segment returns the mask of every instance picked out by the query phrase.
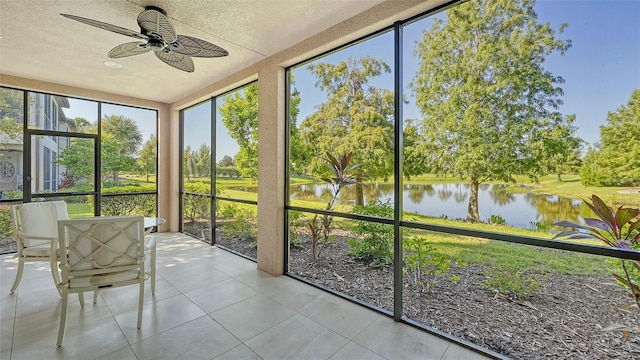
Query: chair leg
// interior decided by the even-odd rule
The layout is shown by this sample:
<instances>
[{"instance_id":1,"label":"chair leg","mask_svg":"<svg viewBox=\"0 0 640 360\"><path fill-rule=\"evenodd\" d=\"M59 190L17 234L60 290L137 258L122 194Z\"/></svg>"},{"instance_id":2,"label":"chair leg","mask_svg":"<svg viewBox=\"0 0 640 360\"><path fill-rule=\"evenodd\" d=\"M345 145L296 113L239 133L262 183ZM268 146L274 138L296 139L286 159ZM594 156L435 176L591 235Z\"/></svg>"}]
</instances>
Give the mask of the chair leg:
<instances>
[{"instance_id":1,"label":"chair leg","mask_svg":"<svg viewBox=\"0 0 640 360\"><path fill-rule=\"evenodd\" d=\"M18 270L13 284L10 290L10 293L14 293L17 289L21 280L21 278L23 274L24 266L24 262L22 258L19 258L18 263Z\"/></svg>"},{"instance_id":2,"label":"chair leg","mask_svg":"<svg viewBox=\"0 0 640 360\"><path fill-rule=\"evenodd\" d=\"M66 290L68 289L62 290L62 303L60 323L58 337L57 341L57 345L59 348L62 344L63 339L66 325L68 305L68 290ZM81 294L83 293L78 293Z\"/></svg>"},{"instance_id":3,"label":"chair leg","mask_svg":"<svg viewBox=\"0 0 640 360\"><path fill-rule=\"evenodd\" d=\"M78 292L78 295L81 308L82 307L84 307L84 293L82 292Z\"/></svg>"},{"instance_id":4,"label":"chair leg","mask_svg":"<svg viewBox=\"0 0 640 360\"><path fill-rule=\"evenodd\" d=\"M139 329L141 328L142 322L143 309L144 297L144 293L145 287L144 282L144 278L142 278L140 282L139 289L139 297L137 327Z\"/></svg>"},{"instance_id":5,"label":"chair leg","mask_svg":"<svg viewBox=\"0 0 640 360\"><path fill-rule=\"evenodd\" d=\"M59 294L62 296L61 290L58 287L61 281L60 279L57 261L57 259L53 258L50 261L51 267L51 271L54 282L55 285L58 290Z\"/></svg>"},{"instance_id":6,"label":"chair leg","mask_svg":"<svg viewBox=\"0 0 640 360\"><path fill-rule=\"evenodd\" d=\"M156 271L156 246L152 246L154 247L151 250L151 264L150 269L151 275L150 273L151 279L151 291L152 295L155 295Z\"/></svg>"},{"instance_id":7,"label":"chair leg","mask_svg":"<svg viewBox=\"0 0 640 360\"><path fill-rule=\"evenodd\" d=\"M96 290L95 292L94 290L93 303L93 304L97 304L97 299L100 293L100 290Z\"/></svg>"}]
</instances>

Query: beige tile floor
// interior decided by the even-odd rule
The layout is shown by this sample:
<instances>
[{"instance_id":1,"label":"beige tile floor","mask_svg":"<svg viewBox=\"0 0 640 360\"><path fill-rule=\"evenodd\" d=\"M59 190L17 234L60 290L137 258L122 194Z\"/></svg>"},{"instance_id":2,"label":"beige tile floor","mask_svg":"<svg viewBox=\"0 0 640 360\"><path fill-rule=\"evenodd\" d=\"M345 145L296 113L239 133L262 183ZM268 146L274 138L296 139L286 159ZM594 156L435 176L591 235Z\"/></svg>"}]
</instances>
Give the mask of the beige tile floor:
<instances>
[{"instance_id":1,"label":"beige tile floor","mask_svg":"<svg viewBox=\"0 0 640 360\"><path fill-rule=\"evenodd\" d=\"M71 298L66 332L63 347L55 348L61 303L46 263L28 263L19 290L14 294L8 294L15 275L17 262L11 255L0 256L0 359L118 359L333 359L484 359L481 355L412 327L395 322L390 318L286 276L274 277L257 270L255 263L181 234L158 234L158 269L156 295L152 297L147 283L142 329L136 329L137 303L137 288L132 286L103 291L95 305L88 301L84 308L80 307L76 296Z\"/></svg>"}]
</instances>

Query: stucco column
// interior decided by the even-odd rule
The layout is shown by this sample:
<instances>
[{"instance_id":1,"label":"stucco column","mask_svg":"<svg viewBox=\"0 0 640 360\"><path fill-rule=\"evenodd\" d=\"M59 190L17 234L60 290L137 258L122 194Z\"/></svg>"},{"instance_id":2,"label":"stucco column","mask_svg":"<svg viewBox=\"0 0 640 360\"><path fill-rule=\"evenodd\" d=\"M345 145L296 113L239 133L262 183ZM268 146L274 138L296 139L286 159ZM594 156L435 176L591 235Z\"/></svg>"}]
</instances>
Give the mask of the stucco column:
<instances>
[{"instance_id":1,"label":"stucco column","mask_svg":"<svg viewBox=\"0 0 640 360\"><path fill-rule=\"evenodd\" d=\"M167 231L177 232L179 228L179 187L181 180L179 176L180 159L179 140L179 111L175 110L168 105L158 109L158 132L157 136L158 144L157 164L158 166L157 173L158 179L157 183L158 189L158 216L166 219L166 223L158 228L159 233Z\"/></svg>"},{"instance_id":2,"label":"stucco column","mask_svg":"<svg viewBox=\"0 0 640 360\"><path fill-rule=\"evenodd\" d=\"M258 102L258 117L259 121L258 130L258 190L257 263L258 269L274 275L282 275L284 267L284 164L285 137L284 86L284 69L276 65L266 65L260 67L258 73L258 87L259 91Z\"/></svg>"}]
</instances>

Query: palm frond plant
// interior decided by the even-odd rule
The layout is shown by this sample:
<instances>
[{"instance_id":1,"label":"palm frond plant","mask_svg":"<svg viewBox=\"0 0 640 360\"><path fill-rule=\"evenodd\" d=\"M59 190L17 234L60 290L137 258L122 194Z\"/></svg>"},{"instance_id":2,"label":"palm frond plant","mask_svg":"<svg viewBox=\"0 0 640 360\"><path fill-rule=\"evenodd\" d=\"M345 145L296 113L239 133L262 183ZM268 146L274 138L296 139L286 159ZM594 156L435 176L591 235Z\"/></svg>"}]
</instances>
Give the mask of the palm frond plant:
<instances>
[{"instance_id":1,"label":"palm frond plant","mask_svg":"<svg viewBox=\"0 0 640 360\"><path fill-rule=\"evenodd\" d=\"M326 159L329 167L333 174L333 177L323 177L322 180L330 184L332 188L332 196L325 208L328 211L332 210L341 190L348 185L361 184L365 177L362 173L357 171L361 164L349 165L352 157L353 153L344 154L336 157L327 152ZM321 251L331 240L330 233L333 221L333 217L328 215L322 215L320 222L316 213L308 225L308 231L311 238L311 251L314 259L320 257Z\"/></svg>"},{"instance_id":2,"label":"palm frond plant","mask_svg":"<svg viewBox=\"0 0 640 360\"><path fill-rule=\"evenodd\" d=\"M591 196L590 201L583 200L598 218L584 218L585 225L564 221L557 222L555 225L569 229L556 234L553 238L582 239L597 239L612 247L627 249L635 249L640 239L640 209L621 206L616 209L609 206L595 194ZM640 272L640 261L621 259L622 273L612 271L613 275L619 283L629 289L636 304L640 309L640 287L631 274L633 269Z\"/></svg>"}]
</instances>

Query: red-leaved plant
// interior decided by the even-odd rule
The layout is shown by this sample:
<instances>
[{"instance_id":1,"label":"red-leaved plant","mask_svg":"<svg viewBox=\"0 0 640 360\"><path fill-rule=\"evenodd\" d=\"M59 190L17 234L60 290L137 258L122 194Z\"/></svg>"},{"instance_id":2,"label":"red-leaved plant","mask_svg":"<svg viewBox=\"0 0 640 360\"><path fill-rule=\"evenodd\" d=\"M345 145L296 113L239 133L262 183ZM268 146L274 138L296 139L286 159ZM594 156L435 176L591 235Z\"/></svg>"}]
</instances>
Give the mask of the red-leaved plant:
<instances>
[{"instance_id":1,"label":"red-leaved plant","mask_svg":"<svg viewBox=\"0 0 640 360\"><path fill-rule=\"evenodd\" d=\"M621 206L616 209L609 206L596 195L591 195L591 202L584 200L585 204L593 211L597 218L584 218L585 225L578 224L567 221L560 221L554 225L571 229L556 234L554 238L564 237L568 239L599 239L609 246L626 249L633 249L640 239L640 209ZM631 274L631 270L628 266L629 262L636 270L640 271L640 261L621 259L623 274L612 271L613 276L622 284L630 290L635 303L640 309L640 287Z\"/></svg>"},{"instance_id":2,"label":"red-leaved plant","mask_svg":"<svg viewBox=\"0 0 640 360\"><path fill-rule=\"evenodd\" d=\"M340 192L345 186L362 183L364 176L355 172L362 164L349 165L353 153L341 155L336 157L328 153L326 160L334 177L321 178L332 186L332 197L326 206L325 210L329 211L333 209L336 200ZM322 215L319 222L319 215L316 213L308 225L308 232L311 238L311 250L313 258L316 259L320 256L322 250L330 241L330 233L333 221L333 217L328 215Z\"/></svg>"}]
</instances>

